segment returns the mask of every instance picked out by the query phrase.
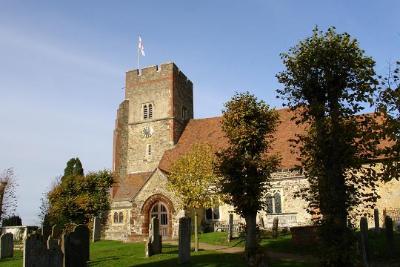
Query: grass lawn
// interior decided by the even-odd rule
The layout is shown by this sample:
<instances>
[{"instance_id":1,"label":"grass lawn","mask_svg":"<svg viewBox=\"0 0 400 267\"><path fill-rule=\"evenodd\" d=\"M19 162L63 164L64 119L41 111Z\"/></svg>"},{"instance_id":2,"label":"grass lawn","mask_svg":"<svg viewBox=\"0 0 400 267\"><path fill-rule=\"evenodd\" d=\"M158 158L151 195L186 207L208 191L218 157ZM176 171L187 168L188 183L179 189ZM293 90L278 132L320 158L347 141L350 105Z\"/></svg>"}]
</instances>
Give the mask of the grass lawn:
<instances>
[{"instance_id":1,"label":"grass lawn","mask_svg":"<svg viewBox=\"0 0 400 267\"><path fill-rule=\"evenodd\" d=\"M89 266L103 267L110 266L126 267L133 266L154 267L158 266L167 267L171 267L178 266L178 247L172 245L164 244L163 249L163 253L159 255L155 255L149 258L144 257L144 243L124 243L117 241L102 241L91 244L91 261ZM241 254L226 254L213 251L199 251L198 253L192 252L191 263L183 266L214 267L237 267L246 266ZM22 251L15 251L15 256L11 259L4 259L0 260L0 267L18 267L22 266ZM299 267L311 267L308 264L282 260L274 262L270 267L284 267L288 266Z\"/></svg>"},{"instance_id":2,"label":"grass lawn","mask_svg":"<svg viewBox=\"0 0 400 267\"><path fill-rule=\"evenodd\" d=\"M273 238L266 233L259 244L267 250L275 252L280 252L296 254L305 255L315 255L316 252L314 247L310 246L297 246L292 243L291 238L291 234L282 234L276 239L271 239ZM227 232L211 232L207 233L199 234L199 242L201 242L216 245L222 245L232 247L237 247L235 246L243 247L245 246L245 242L243 238L238 238L234 239L230 242L227 242Z\"/></svg>"}]
</instances>

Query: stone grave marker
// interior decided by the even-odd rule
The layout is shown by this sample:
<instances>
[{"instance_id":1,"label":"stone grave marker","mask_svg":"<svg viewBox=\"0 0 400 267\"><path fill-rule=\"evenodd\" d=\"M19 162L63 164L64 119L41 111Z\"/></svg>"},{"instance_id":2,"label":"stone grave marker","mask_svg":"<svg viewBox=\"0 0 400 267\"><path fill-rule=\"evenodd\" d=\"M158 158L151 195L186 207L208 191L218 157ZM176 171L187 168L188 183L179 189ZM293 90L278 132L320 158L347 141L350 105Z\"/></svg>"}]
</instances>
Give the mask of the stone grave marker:
<instances>
[{"instance_id":1,"label":"stone grave marker","mask_svg":"<svg viewBox=\"0 0 400 267\"><path fill-rule=\"evenodd\" d=\"M55 239L50 235L49 237L48 235L47 244L47 248L49 249L60 248L60 243L59 239Z\"/></svg>"},{"instance_id":2,"label":"stone grave marker","mask_svg":"<svg viewBox=\"0 0 400 267\"><path fill-rule=\"evenodd\" d=\"M369 266L368 261L369 263L369 258L368 239L368 222L366 217L362 217L360 220L360 246L362 258L363 263L365 267L367 267Z\"/></svg>"},{"instance_id":3,"label":"stone grave marker","mask_svg":"<svg viewBox=\"0 0 400 267\"><path fill-rule=\"evenodd\" d=\"M84 225L79 225L75 227L73 232L69 233L65 233L62 235L61 246L62 251L64 254L64 267L86 267L89 260L89 229Z\"/></svg>"},{"instance_id":4,"label":"stone grave marker","mask_svg":"<svg viewBox=\"0 0 400 267\"><path fill-rule=\"evenodd\" d=\"M280 218L276 217L273 219L272 234L272 238L274 238L274 239L278 237L278 233L279 219Z\"/></svg>"},{"instance_id":5,"label":"stone grave marker","mask_svg":"<svg viewBox=\"0 0 400 267\"><path fill-rule=\"evenodd\" d=\"M48 249L44 243L43 236L36 234L32 234L27 237L24 243L23 262L23 267L40 267L44 266L55 267L63 267L63 255L61 251L59 246L51 247L53 248Z\"/></svg>"},{"instance_id":6,"label":"stone grave marker","mask_svg":"<svg viewBox=\"0 0 400 267\"><path fill-rule=\"evenodd\" d=\"M183 217L179 219L179 262L180 264L184 264L190 262L191 239L191 218L189 217Z\"/></svg>"},{"instance_id":7,"label":"stone grave marker","mask_svg":"<svg viewBox=\"0 0 400 267\"><path fill-rule=\"evenodd\" d=\"M42 237L43 235L44 240L47 240L48 236L51 234L52 230L52 229L48 223L44 223L43 225L42 223L41 232Z\"/></svg>"},{"instance_id":8,"label":"stone grave marker","mask_svg":"<svg viewBox=\"0 0 400 267\"><path fill-rule=\"evenodd\" d=\"M374 218L375 230L377 233L380 229L379 228L379 211L378 209L374 209Z\"/></svg>"},{"instance_id":9,"label":"stone grave marker","mask_svg":"<svg viewBox=\"0 0 400 267\"><path fill-rule=\"evenodd\" d=\"M56 224L52 226L51 235L53 239L61 239L61 236L63 231L62 227Z\"/></svg>"},{"instance_id":10,"label":"stone grave marker","mask_svg":"<svg viewBox=\"0 0 400 267\"><path fill-rule=\"evenodd\" d=\"M233 238L233 214L231 213L229 214L228 227L228 238L227 236L228 242L231 242Z\"/></svg>"},{"instance_id":11,"label":"stone grave marker","mask_svg":"<svg viewBox=\"0 0 400 267\"><path fill-rule=\"evenodd\" d=\"M392 219L388 216L386 216L385 219L385 232L387 244L387 248L390 254L393 255L394 251L394 244L393 227L393 223Z\"/></svg>"},{"instance_id":12,"label":"stone grave marker","mask_svg":"<svg viewBox=\"0 0 400 267\"><path fill-rule=\"evenodd\" d=\"M146 256L149 257L156 254L160 254L162 251L162 236L160 235L159 226L159 222L158 218L154 217L151 219L151 223L149 226L149 236L146 245Z\"/></svg>"},{"instance_id":13,"label":"stone grave marker","mask_svg":"<svg viewBox=\"0 0 400 267\"><path fill-rule=\"evenodd\" d=\"M13 241L13 234L11 233L5 233L0 236L0 259L8 258L9 257L13 257L13 250L14 246Z\"/></svg>"},{"instance_id":14,"label":"stone grave marker","mask_svg":"<svg viewBox=\"0 0 400 267\"><path fill-rule=\"evenodd\" d=\"M99 241L101 237L101 221L99 217L95 216L93 219L93 228L92 237L92 241L95 242Z\"/></svg>"}]
</instances>

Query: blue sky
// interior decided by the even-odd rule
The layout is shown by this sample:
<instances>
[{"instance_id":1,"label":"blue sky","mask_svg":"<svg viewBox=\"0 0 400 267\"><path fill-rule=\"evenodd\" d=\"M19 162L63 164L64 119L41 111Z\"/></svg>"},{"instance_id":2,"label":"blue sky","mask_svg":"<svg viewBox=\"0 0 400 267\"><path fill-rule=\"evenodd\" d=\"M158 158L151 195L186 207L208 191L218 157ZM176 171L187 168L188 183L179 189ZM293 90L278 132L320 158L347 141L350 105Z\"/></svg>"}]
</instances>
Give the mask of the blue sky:
<instances>
[{"instance_id":1,"label":"blue sky","mask_svg":"<svg viewBox=\"0 0 400 267\"><path fill-rule=\"evenodd\" d=\"M276 99L275 89L279 87L274 75L283 69L279 54L310 34L315 24L324 30L330 25L336 26L338 32L347 32L359 40L362 48L377 61L376 72L385 74L388 70L388 63L400 59L400 1L194 1L40 1L0 0L0 169L14 167L19 186L17 192L19 205L17 211L22 217L24 224L37 224L41 194L46 192L56 177L62 174L66 161L72 157L80 157L86 171L112 167L112 134L117 107L123 98L124 76L126 71L136 68L136 45L138 33L142 35L146 53L141 62L142 66L174 61L194 83L195 118L220 115L223 104L237 91L248 90L274 107L281 107L281 102Z\"/></svg>"}]
</instances>

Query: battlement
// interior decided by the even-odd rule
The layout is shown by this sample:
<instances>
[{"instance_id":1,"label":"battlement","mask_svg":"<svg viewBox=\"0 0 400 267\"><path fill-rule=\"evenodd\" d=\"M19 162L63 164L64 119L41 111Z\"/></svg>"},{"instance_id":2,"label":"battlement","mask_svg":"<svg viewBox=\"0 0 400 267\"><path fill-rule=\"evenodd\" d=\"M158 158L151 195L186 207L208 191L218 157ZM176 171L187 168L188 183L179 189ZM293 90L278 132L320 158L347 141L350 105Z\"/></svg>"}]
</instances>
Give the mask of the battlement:
<instances>
[{"instance_id":1,"label":"battlement","mask_svg":"<svg viewBox=\"0 0 400 267\"><path fill-rule=\"evenodd\" d=\"M173 78L178 80L182 83L186 83L187 85L192 86L192 83L186 76L173 62L169 62L158 65L154 65L150 66L140 69L136 69L126 72L126 80L127 84L136 84L149 81L163 79L168 78L172 79Z\"/></svg>"}]
</instances>

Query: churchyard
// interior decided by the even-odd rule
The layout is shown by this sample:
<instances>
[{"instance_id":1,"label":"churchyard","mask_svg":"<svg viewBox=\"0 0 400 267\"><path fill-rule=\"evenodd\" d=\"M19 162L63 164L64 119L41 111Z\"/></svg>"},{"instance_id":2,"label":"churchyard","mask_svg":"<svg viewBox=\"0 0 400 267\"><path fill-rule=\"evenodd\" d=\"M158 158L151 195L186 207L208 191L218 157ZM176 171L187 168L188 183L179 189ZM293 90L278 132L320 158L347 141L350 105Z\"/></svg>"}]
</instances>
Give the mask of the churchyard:
<instances>
[{"instance_id":1,"label":"churchyard","mask_svg":"<svg viewBox=\"0 0 400 267\"><path fill-rule=\"evenodd\" d=\"M190 218L183 218L180 223L179 239L163 241L159 233L159 219L153 218L150 226L150 230L147 242L128 242L100 240L101 225L97 223L99 219L93 218L94 225L91 236L88 227L80 224L72 229L62 229L56 225L49 231L42 229L42 231L29 234L27 238L22 241L22 247L13 243L13 235L9 233L1 235L0 260L0 266L8 267L19 266L29 267L38 266L71 267L88 266L179 266L247 266L243 255L245 242L243 233L219 232L199 233L200 250L194 253L193 236ZM317 258L319 246L312 238L297 236L298 240L294 238L288 228L278 228L279 223L277 219L272 229L266 229L259 232L260 248L266 256L268 265L272 267L285 266L312 267L317 265ZM390 217L386 217L383 229L376 225L368 230L367 218L360 219L361 230L356 233L360 250L358 257L363 258L365 266L399 266L400 258L400 233L393 230L393 224ZM313 232L307 231L308 236Z\"/></svg>"}]
</instances>

